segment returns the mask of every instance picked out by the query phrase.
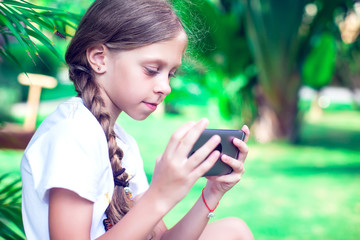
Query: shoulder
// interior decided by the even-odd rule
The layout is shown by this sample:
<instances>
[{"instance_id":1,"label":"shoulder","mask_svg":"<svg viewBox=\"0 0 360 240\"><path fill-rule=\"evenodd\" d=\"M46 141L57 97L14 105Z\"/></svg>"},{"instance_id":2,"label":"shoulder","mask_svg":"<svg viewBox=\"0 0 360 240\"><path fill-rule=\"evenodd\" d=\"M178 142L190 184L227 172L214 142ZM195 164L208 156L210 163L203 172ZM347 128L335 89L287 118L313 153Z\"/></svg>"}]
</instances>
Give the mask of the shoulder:
<instances>
[{"instance_id":1,"label":"shoulder","mask_svg":"<svg viewBox=\"0 0 360 240\"><path fill-rule=\"evenodd\" d=\"M107 143L104 131L90 111L81 102L73 100L60 104L56 111L49 116L42 124L37 131L24 153L22 160L22 172L29 172L32 176L35 186L38 190L41 197L47 196L46 191L53 187L60 187L72 190L81 196L92 201L96 200L100 185L106 180L112 179L112 176Z\"/></svg>"},{"instance_id":2,"label":"shoulder","mask_svg":"<svg viewBox=\"0 0 360 240\"><path fill-rule=\"evenodd\" d=\"M60 151L65 155L64 151L79 152L87 152L90 156L96 152L100 154L107 151L107 143L104 131L101 126L93 115L83 104L80 98L71 98L71 99L59 105L57 109L52 114L48 116L40 126L31 140L24 153L41 151L44 154L49 154Z\"/></svg>"},{"instance_id":3,"label":"shoulder","mask_svg":"<svg viewBox=\"0 0 360 240\"><path fill-rule=\"evenodd\" d=\"M80 131L86 131L87 135L92 134L97 134L102 133L104 134L101 126L95 117L85 106L80 98L73 98L65 102L58 107L57 115L61 118L57 121L58 125L62 125L68 126L77 132Z\"/></svg>"},{"instance_id":4,"label":"shoulder","mask_svg":"<svg viewBox=\"0 0 360 240\"><path fill-rule=\"evenodd\" d=\"M94 116L84 105L80 98L75 97L66 101L59 105L57 109L45 119L36 132L34 136L32 141L34 141L38 138L42 137L46 135L49 137L54 137L52 140L67 138L84 138L84 140L89 139L98 138L102 140L106 141L105 135L100 124Z\"/></svg>"}]
</instances>

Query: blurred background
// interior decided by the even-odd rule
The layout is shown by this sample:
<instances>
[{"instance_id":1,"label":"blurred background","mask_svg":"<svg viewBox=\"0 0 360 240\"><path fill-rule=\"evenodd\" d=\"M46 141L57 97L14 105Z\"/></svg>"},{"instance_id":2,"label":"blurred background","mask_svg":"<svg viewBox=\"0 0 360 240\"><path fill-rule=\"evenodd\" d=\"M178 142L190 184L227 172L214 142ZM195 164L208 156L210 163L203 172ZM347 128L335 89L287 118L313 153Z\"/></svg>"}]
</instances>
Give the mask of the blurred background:
<instances>
[{"instance_id":1,"label":"blurred background","mask_svg":"<svg viewBox=\"0 0 360 240\"><path fill-rule=\"evenodd\" d=\"M210 120L209 128L237 129L246 123L251 129L251 137L248 143L250 150L245 166L246 171L240 183L224 196L216 212L216 219L232 216L243 218L253 232L255 239L360 239L360 6L360 2L351 0L173 0L174 5L188 32L190 42L184 61L175 78L171 80L172 92L166 99L162 107L145 121L137 122L122 114L118 121L138 142L144 161L147 178L151 180L156 157L162 153L171 134L185 122L206 117ZM15 0L2 0L0 7L0 239L24 239L21 216L21 186L19 166L24 148L41 121L61 102L76 94L69 79L63 55L82 15L90 4L92 0L35 0L31 1ZM169 228L176 223L200 196L205 179L200 179L185 198L164 218Z\"/></svg>"}]
</instances>

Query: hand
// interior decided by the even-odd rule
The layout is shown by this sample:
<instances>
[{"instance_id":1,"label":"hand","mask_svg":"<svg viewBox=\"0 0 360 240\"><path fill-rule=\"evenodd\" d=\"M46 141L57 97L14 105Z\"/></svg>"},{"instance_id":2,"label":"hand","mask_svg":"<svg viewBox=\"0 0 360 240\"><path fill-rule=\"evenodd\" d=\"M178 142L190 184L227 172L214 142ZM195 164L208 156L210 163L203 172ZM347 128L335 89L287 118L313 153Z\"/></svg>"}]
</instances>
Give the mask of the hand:
<instances>
[{"instance_id":1,"label":"hand","mask_svg":"<svg viewBox=\"0 0 360 240\"><path fill-rule=\"evenodd\" d=\"M171 209L179 201L184 198L196 181L212 167L220 155L219 151L214 151L215 148L221 141L220 137L216 135L211 138L198 150L188 158L189 153L195 143L208 124L208 119L203 119L197 123L190 122L184 125L174 132L164 152L157 160L152 180L149 191L155 191L159 199L163 200L164 205Z\"/></svg>"},{"instance_id":2,"label":"hand","mask_svg":"<svg viewBox=\"0 0 360 240\"><path fill-rule=\"evenodd\" d=\"M248 153L248 147L246 144L249 138L250 134L249 128L245 124L242 128L246 135L244 141L236 138L233 139L233 144L238 148L240 152L237 160L224 154L221 156L221 160L225 163L232 167L233 172L227 175L207 177L208 181L206 187L209 188L210 192L223 194L232 188L235 184L239 182L244 172L245 172L244 163Z\"/></svg>"}]
</instances>

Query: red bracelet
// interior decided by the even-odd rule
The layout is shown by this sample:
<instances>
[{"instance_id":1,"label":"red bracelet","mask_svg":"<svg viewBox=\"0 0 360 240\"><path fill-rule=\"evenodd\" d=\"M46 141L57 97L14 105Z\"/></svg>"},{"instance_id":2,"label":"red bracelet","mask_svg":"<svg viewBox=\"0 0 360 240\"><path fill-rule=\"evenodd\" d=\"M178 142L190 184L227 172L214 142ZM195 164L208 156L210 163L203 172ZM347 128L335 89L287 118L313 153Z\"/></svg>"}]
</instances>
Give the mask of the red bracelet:
<instances>
[{"instance_id":1,"label":"red bracelet","mask_svg":"<svg viewBox=\"0 0 360 240\"><path fill-rule=\"evenodd\" d=\"M206 202L204 195L204 190L205 186L202 190L202 198L205 205L209 211L208 218L212 218L214 217L214 213L213 212L215 211L219 204L219 201L217 204L214 209L211 209Z\"/></svg>"}]
</instances>

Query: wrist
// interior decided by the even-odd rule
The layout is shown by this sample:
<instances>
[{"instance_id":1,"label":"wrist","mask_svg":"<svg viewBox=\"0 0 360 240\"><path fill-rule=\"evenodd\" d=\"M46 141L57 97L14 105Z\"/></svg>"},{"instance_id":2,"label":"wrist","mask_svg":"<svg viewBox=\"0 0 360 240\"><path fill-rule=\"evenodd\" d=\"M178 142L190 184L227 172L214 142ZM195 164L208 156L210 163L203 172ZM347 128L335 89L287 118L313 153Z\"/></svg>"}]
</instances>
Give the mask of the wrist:
<instances>
[{"instance_id":1,"label":"wrist","mask_svg":"<svg viewBox=\"0 0 360 240\"><path fill-rule=\"evenodd\" d=\"M170 211L172 207L166 199L161 197L161 194L158 193L157 189L151 187L151 184L149 188L146 192L145 192L142 198L146 198L144 200L152 203L152 207L154 211L158 212L160 215L164 216Z\"/></svg>"},{"instance_id":2,"label":"wrist","mask_svg":"<svg viewBox=\"0 0 360 240\"><path fill-rule=\"evenodd\" d=\"M204 191L206 195L211 195L208 197L213 197L219 200L222 198L225 193L225 192L219 190L219 187L215 184L213 184L208 181L205 187L204 186Z\"/></svg>"},{"instance_id":3,"label":"wrist","mask_svg":"<svg viewBox=\"0 0 360 240\"><path fill-rule=\"evenodd\" d=\"M208 213L208 218L210 218L214 217L214 212L218 206L221 198L222 198L223 194L219 193L218 191L214 191L214 190L207 186L205 186L202 190L201 195L202 201L203 207L204 205L207 209Z\"/></svg>"},{"instance_id":4,"label":"wrist","mask_svg":"<svg viewBox=\"0 0 360 240\"><path fill-rule=\"evenodd\" d=\"M208 216L208 218L213 218L214 216L214 212L218 206L219 204L219 202L217 202L216 206L214 208L210 207L206 200L204 194L204 192L205 186L202 190L201 196L204 204L208 210L209 211Z\"/></svg>"}]
</instances>

